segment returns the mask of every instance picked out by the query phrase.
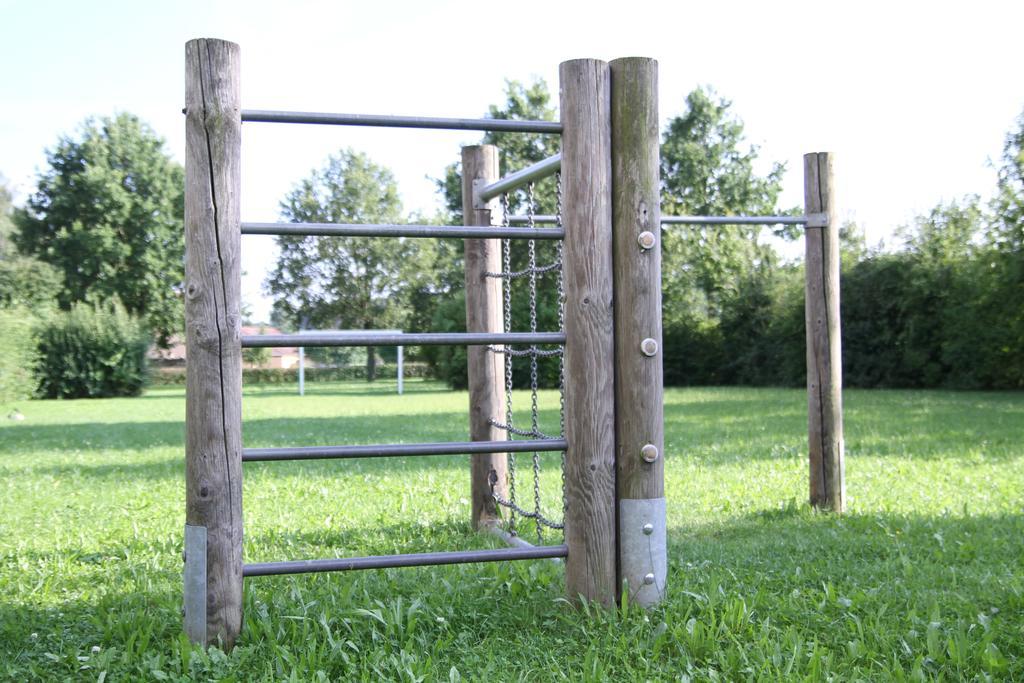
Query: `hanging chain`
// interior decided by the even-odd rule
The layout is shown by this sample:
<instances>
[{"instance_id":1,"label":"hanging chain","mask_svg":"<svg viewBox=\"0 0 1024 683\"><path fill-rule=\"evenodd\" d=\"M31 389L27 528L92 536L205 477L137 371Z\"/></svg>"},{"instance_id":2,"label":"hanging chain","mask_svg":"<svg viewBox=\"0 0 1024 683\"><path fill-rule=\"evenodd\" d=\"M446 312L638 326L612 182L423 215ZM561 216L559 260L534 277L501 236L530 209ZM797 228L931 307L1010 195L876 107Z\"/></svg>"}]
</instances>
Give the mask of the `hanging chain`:
<instances>
[{"instance_id":1,"label":"hanging chain","mask_svg":"<svg viewBox=\"0 0 1024 683\"><path fill-rule=\"evenodd\" d=\"M505 392L506 406L504 423L491 417L490 424L512 435L541 439L555 438L540 431L538 394L539 390L539 375L538 358L559 356L559 415L560 433L565 439L565 373L563 349L541 350L531 344L527 349L516 350L506 346L488 346L489 352L505 355ZM485 272L486 276L507 280L503 288L504 330L507 334L512 331L511 308L512 280L528 276L530 332L536 334L538 326L537 276L558 270L557 289L558 329L564 333L565 305L562 241L556 243L556 260L549 265L537 267L536 240L528 240L528 258L527 269L512 271L511 242L506 237L502 242L502 272ZM508 453L509 500L505 500L496 492L497 474L492 474L491 482L492 496L496 503L510 509L508 530L513 536L517 535L516 522L517 516L536 521L538 543L543 543L543 528L564 529L564 523L549 520L542 514L540 482L541 469L540 452L534 451L532 455L534 511L523 509L517 502L515 453ZM528 357L530 365L531 429L516 428L513 421L513 357ZM529 228L536 228L536 207L534 183L527 185L527 223ZM560 174L555 174L557 207L556 220L558 226L562 227L562 187ZM561 475L563 512L566 499L566 458L564 450L561 455ZM504 193L501 200L503 215L502 226L507 228L510 224L509 196Z\"/></svg>"},{"instance_id":2,"label":"hanging chain","mask_svg":"<svg viewBox=\"0 0 1024 683\"><path fill-rule=\"evenodd\" d=\"M532 238L528 243L529 295L530 327L530 333L537 333L537 287L536 242ZM540 432L539 421L538 396L538 360L535 352L530 355L531 427L533 432ZM535 450L532 454L534 493L534 510L539 519L541 506L540 482L540 453ZM530 182L527 187L528 225L531 229L535 228L535 207L534 184ZM543 543L543 525L536 524L538 543ZM530 350L536 352L536 347L531 345Z\"/></svg>"},{"instance_id":3,"label":"hanging chain","mask_svg":"<svg viewBox=\"0 0 1024 683\"><path fill-rule=\"evenodd\" d=\"M559 411L560 433L564 439L566 435L565 406L565 359L563 353L559 359L559 398L560 404ZM565 309L564 270L560 268L557 283L557 294L558 328L560 332L565 333ZM562 188L561 173L555 173L556 189L556 224L558 228L562 228ZM566 508L566 451L561 452L561 476L563 513ZM556 242L557 262L562 266L564 242L560 240Z\"/></svg>"},{"instance_id":4,"label":"hanging chain","mask_svg":"<svg viewBox=\"0 0 1024 683\"><path fill-rule=\"evenodd\" d=\"M507 453L508 470L510 514L509 519L509 531L512 536L517 535L516 524L516 458L514 453ZM505 418L506 431L514 430L513 417L513 363L511 354L505 356L505 399L506 403ZM504 333L510 333L512 329L511 291L512 283L507 281L503 286L504 322ZM511 243L509 237L502 240L503 270L511 271ZM503 227L509 227L509 198L507 193L502 195ZM492 495L498 500L498 496L492 491Z\"/></svg>"}]
</instances>

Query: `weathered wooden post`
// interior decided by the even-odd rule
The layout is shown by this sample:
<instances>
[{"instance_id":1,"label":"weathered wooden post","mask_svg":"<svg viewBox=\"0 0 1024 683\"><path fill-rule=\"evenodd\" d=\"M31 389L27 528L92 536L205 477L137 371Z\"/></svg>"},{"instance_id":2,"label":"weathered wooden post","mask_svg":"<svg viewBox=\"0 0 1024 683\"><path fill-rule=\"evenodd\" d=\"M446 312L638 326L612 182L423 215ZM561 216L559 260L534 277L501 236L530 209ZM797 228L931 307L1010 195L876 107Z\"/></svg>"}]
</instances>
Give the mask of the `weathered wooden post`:
<instances>
[{"instance_id":1,"label":"weathered wooden post","mask_svg":"<svg viewBox=\"0 0 1024 683\"><path fill-rule=\"evenodd\" d=\"M464 239L466 320L467 332L501 332L503 325L503 281L499 278L485 276L487 272L502 271L501 239ZM490 423L491 418L504 422L506 405L504 391L505 355L490 352L486 346L468 346L467 351L468 378L470 409L470 438L474 441L497 441L506 439L505 433ZM492 225L492 212L498 210L498 199L493 199L480 208L474 208L474 186L491 184L499 179L499 150L494 144L462 147L463 195L464 225ZM491 477L496 479L495 489L500 496L507 499L507 454L475 454L471 456L471 477L472 523L474 530L494 526L502 516L491 492Z\"/></svg>"},{"instance_id":2,"label":"weathered wooden post","mask_svg":"<svg viewBox=\"0 0 1024 683\"><path fill-rule=\"evenodd\" d=\"M237 44L215 39L197 39L186 43L186 71L185 302L187 357L186 409L186 508L184 594L184 626L190 641L204 645L217 644L230 649L240 631L242 615L242 527L240 288L240 52Z\"/></svg>"},{"instance_id":3,"label":"weathered wooden post","mask_svg":"<svg viewBox=\"0 0 1024 683\"><path fill-rule=\"evenodd\" d=\"M840 266L839 231L834 198L832 159L830 153L812 153L804 155L805 192L805 212L808 218L805 234L805 306L810 484L810 501L815 506L842 512L845 507L844 450L842 412L842 374L840 328Z\"/></svg>"},{"instance_id":4,"label":"weathered wooden post","mask_svg":"<svg viewBox=\"0 0 1024 683\"><path fill-rule=\"evenodd\" d=\"M621 590L628 591L629 600L647 606L660 602L665 594L667 574L666 519L664 471L660 223L660 151L656 60L645 58L625 58L611 61L611 103L612 207L614 242L616 474L618 513L619 582Z\"/></svg>"},{"instance_id":5,"label":"weathered wooden post","mask_svg":"<svg viewBox=\"0 0 1024 683\"><path fill-rule=\"evenodd\" d=\"M560 64L560 104L562 127L563 222L565 230L563 273L565 288L565 358L566 483L565 540L569 550L566 565L566 588L569 599L581 598L611 606L616 594L615 447L611 186L611 148L610 77L608 64L599 60L579 59Z\"/></svg>"}]
</instances>

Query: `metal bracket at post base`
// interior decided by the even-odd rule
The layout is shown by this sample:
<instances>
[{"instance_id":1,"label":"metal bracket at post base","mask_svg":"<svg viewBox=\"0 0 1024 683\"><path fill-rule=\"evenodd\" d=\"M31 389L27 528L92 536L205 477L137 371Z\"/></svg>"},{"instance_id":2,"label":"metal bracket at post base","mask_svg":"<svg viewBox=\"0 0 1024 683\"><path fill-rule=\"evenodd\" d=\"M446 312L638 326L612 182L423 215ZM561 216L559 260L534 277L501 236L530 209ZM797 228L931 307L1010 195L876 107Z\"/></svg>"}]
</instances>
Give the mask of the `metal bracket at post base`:
<instances>
[{"instance_id":1,"label":"metal bracket at post base","mask_svg":"<svg viewBox=\"0 0 1024 683\"><path fill-rule=\"evenodd\" d=\"M619 501L620 571L623 592L627 592L629 602L646 607L655 605L664 600L667 582L667 549L666 504L665 498L651 499L623 499Z\"/></svg>"},{"instance_id":2,"label":"metal bracket at post base","mask_svg":"<svg viewBox=\"0 0 1024 683\"><path fill-rule=\"evenodd\" d=\"M206 596L207 592L207 527L186 524L184 531L184 589L183 593L184 603L184 629L191 643L206 644L207 630Z\"/></svg>"}]
</instances>

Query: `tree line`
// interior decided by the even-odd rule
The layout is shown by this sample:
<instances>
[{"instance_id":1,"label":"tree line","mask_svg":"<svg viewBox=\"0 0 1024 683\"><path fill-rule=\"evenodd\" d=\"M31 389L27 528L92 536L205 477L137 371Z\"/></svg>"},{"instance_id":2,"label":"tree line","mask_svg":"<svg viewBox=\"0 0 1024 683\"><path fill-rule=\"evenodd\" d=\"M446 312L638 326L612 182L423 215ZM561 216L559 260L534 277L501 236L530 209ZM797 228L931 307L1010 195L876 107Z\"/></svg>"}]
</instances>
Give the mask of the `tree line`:
<instances>
[{"instance_id":1,"label":"tree line","mask_svg":"<svg viewBox=\"0 0 1024 683\"><path fill-rule=\"evenodd\" d=\"M8 359L0 392L7 383L55 396L119 392L98 379L105 373L122 377L128 394L142 387L147 339L164 346L182 328L183 172L154 131L130 114L86 121L76 136L63 136L47 154L47 166L24 205L13 208L9 192L0 185L0 312L5 346L28 345L31 358ZM897 230L895 245L869 248L856 224L842 227L842 315L845 383L849 386L902 387L1021 388L1024 381L1024 113L1007 136L992 200L971 196L940 205ZM803 264L785 260L767 239L770 230L753 226L706 227L674 226L662 232L665 371L667 384L803 384L804 378ZM465 323L461 240L278 237L279 259L264 284L273 301L272 323L283 328L399 328L409 331L459 331ZM778 206L785 168L778 163L758 174L759 149L745 140L743 124L728 102L706 87L685 96L681 114L670 119L662 138L662 201L664 214L719 215L801 213L800 208ZM287 221L461 224L461 169L451 164L435 180L442 207L434 216L406 214L393 174L356 149L342 149L294 186L281 201L281 217ZM545 83L507 82L505 102L489 108L489 117L553 120L557 116ZM480 140L500 147L502 175L556 153L556 137L490 132ZM465 353L461 348L429 347L419 351L437 376L456 387L465 385ZM555 213L559 199L554 179L508 197L509 213ZM538 295L539 329L554 329L558 319L556 280L542 275ZM525 281L513 283L512 327L523 330L528 317ZM542 240L537 246L539 264L557 260L557 245ZM524 268L527 257L525 242L512 242L512 269ZM77 371L61 367L61 357L97 355ZM557 360L545 359L541 381L557 381ZM775 229L774 237L796 241L801 233L791 227ZM9 380L36 366L35 381ZM366 354L370 378L377 353Z\"/></svg>"}]
</instances>

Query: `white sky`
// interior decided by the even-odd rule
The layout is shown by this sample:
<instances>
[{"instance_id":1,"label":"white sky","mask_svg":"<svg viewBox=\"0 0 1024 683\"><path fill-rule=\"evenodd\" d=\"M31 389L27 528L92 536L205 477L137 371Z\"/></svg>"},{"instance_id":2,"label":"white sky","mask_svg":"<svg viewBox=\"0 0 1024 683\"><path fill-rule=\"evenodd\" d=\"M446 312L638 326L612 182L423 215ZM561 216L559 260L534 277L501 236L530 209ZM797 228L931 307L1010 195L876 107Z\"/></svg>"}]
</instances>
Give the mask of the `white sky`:
<instances>
[{"instance_id":1,"label":"white sky","mask_svg":"<svg viewBox=\"0 0 1024 683\"><path fill-rule=\"evenodd\" d=\"M519 0L515 2L222 2L73 2L0 0L0 169L21 201L33 189L35 173L45 165L44 151L88 116L128 111L139 115L167 140L170 153L184 159L183 80L184 42L193 37L219 37L241 44L243 107L250 108L476 117L503 100L504 79L544 78L556 94L558 62L579 57L651 56L659 60L662 119L680 114L687 91L706 83L731 100L764 161L787 163L783 206L802 203L801 154L810 151L835 151L837 192L842 213L865 227L872 242L889 237L894 227L937 204L970 193L991 194L1003 138L1024 106L1024 81L1020 77L1023 2L683 2ZM243 137L243 220L276 220L278 202L293 184L340 147L352 146L396 172L406 209L432 213L439 204L431 179L458 156L459 145L479 141L478 133L246 124ZM244 295L259 316L269 310L259 285L274 259L270 238L248 237L243 241Z\"/></svg>"}]
</instances>

